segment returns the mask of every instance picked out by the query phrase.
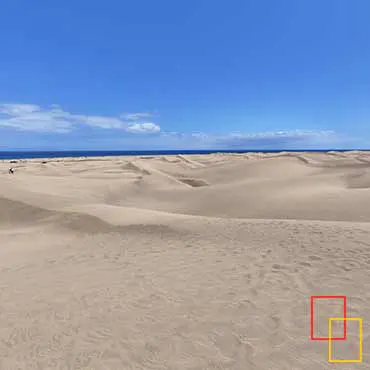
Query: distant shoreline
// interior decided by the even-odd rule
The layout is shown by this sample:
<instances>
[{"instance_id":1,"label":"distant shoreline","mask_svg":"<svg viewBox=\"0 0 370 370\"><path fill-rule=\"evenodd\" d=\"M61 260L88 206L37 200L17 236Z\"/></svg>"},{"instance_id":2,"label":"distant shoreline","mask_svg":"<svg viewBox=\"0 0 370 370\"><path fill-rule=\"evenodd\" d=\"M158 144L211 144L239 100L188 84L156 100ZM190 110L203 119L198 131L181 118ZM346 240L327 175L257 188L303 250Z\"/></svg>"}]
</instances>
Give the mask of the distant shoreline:
<instances>
[{"instance_id":1,"label":"distant shoreline","mask_svg":"<svg viewBox=\"0 0 370 370\"><path fill-rule=\"evenodd\" d=\"M278 153L283 152L298 153L309 152L314 153L341 152L364 151L369 151L370 149L297 149L293 150L279 149L272 150L261 149L225 150L218 150L135 150L94 150L48 151L0 151L0 160L34 159L61 158L95 157L138 156L150 156L173 155L191 155L214 154L220 153L221 154L260 153Z\"/></svg>"}]
</instances>

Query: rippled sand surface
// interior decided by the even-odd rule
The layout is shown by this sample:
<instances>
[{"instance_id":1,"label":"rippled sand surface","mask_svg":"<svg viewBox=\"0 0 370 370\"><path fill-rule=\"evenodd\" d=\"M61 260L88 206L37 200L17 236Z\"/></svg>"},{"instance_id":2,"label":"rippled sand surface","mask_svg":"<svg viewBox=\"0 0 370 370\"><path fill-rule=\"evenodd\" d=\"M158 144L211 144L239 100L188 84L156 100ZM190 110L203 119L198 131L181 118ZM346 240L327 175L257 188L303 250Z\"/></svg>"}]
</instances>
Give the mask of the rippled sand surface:
<instances>
[{"instance_id":1,"label":"rippled sand surface","mask_svg":"<svg viewBox=\"0 0 370 370\"><path fill-rule=\"evenodd\" d=\"M370 154L366 152L331 153L225 154L149 157L123 157L23 160L10 164L8 160L0 163L0 369L158 369L303 370L369 368L370 254ZM310 299L312 295L344 295L348 297L347 316L364 318L364 364L330 364L327 358L328 342L310 340ZM317 336L328 336L327 317L342 315L343 304L338 301L316 302L315 331ZM349 322L347 343L334 343L334 357L339 358L354 358L359 335ZM10 165L16 170L14 176L7 173Z\"/></svg>"}]
</instances>

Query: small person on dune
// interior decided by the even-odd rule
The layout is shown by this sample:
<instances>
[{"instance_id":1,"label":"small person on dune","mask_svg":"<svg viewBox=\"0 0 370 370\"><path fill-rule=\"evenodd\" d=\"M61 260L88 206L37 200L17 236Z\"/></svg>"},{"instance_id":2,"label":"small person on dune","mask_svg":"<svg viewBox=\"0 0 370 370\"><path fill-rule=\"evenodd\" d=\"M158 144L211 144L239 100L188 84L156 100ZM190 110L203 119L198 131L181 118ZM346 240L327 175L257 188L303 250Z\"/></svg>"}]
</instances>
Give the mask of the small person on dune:
<instances>
[{"instance_id":1,"label":"small person on dune","mask_svg":"<svg viewBox=\"0 0 370 370\"><path fill-rule=\"evenodd\" d=\"M9 168L8 173L10 174L14 174L14 169L13 168Z\"/></svg>"}]
</instances>

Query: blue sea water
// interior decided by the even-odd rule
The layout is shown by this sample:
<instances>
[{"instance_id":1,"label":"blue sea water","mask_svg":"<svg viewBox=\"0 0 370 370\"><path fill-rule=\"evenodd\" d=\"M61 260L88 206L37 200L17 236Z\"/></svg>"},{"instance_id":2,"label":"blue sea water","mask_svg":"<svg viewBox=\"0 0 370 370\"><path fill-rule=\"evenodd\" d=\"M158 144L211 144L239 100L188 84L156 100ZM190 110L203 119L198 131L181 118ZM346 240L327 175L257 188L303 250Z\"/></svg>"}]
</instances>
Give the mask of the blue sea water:
<instances>
[{"instance_id":1,"label":"blue sea water","mask_svg":"<svg viewBox=\"0 0 370 370\"><path fill-rule=\"evenodd\" d=\"M168 155L191 154L201 154L224 153L245 153L249 152L260 153L277 153L282 151L289 152L298 152L302 151L309 152L326 152L330 150L341 151L348 151L346 150L338 149L316 150L272 150L250 150L244 149L246 150L162 150L120 151L116 150L86 151L0 151L0 160L21 159L44 158L80 157L91 157L114 156L147 156Z\"/></svg>"}]
</instances>

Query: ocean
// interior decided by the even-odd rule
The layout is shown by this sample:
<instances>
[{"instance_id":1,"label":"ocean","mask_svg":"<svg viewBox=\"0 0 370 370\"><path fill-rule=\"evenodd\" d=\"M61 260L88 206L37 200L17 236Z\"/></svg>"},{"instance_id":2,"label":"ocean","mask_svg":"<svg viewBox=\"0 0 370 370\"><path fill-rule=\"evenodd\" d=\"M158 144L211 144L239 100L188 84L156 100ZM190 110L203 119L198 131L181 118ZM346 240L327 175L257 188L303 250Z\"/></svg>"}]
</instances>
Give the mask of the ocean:
<instances>
[{"instance_id":1,"label":"ocean","mask_svg":"<svg viewBox=\"0 0 370 370\"><path fill-rule=\"evenodd\" d=\"M22 159L43 158L81 157L93 157L116 156L147 156L168 155L191 154L201 154L224 153L245 153L249 152L258 153L277 153L282 151L289 152L319 152L338 151L342 152L350 150L348 149L304 150L306 149L298 150L287 150L283 149L277 150L251 150L245 149L243 150L142 150L132 151L108 150L82 151L0 151L0 160Z\"/></svg>"}]
</instances>

